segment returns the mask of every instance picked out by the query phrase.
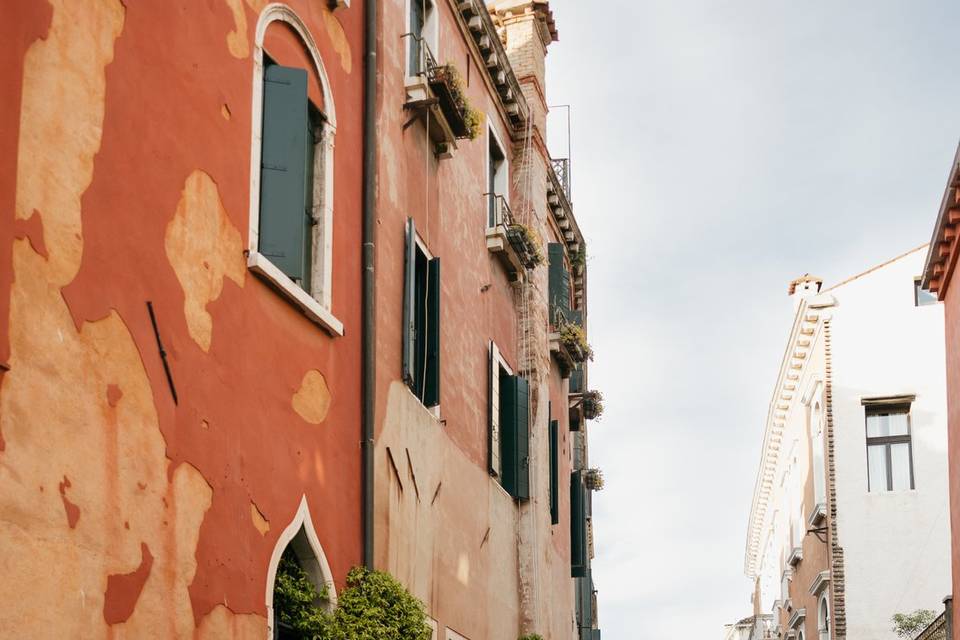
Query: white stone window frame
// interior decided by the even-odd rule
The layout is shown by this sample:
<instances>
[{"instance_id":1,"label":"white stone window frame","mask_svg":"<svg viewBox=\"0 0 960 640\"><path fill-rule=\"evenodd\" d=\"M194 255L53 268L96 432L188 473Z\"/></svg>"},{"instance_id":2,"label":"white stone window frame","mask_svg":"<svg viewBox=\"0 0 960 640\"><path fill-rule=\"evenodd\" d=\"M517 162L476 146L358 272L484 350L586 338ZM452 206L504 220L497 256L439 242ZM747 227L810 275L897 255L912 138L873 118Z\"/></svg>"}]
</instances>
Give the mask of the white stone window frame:
<instances>
[{"instance_id":1,"label":"white stone window frame","mask_svg":"<svg viewBox=\"0 0 960 640\"><path fill-rule=\"evenodd\" d=\"M810 441L811 453L810 463L814 473L814 505L807 524L818 524L826 512L827 484L826 480L827 466L827 460L824 450L826 434L826 413L823 381L818 376L810 380L802 397L802 402L807 410L807 435ZM820 457L819 461L822 468L818 471L816 467L817 452Z\"/></svg>"},{"instance_id":2,"label":"white stone window frame","mask_svg":"<svg viewBox=\"0 0 960 640\"><path fill-rule=\"evenodd\" d=\"M489 347L491 361L494 365L493 370L489 372L491 389L490 406L493 436L491 440L491 457L495 456L496 462L490 474L497 479L497 484L500 485L502 474L502 461L500 457L500 439L501 431L499 421L499 375L502 368L508 376L514 375L514 371L504 359L500 350L495 341L490 340Z\"/></svg>"},{"instance_id":3,"label":"white stone window frame","mask_svg":"<svg viewBox=\"0 0 960 640\"><path fill-rule=\"evenodd\" d=\"M272 553L268 567L265 592L265 600L267 611L267 640L273 640L275 622L273 605L274 585L280 560L287 547L298 535L302 529L310 550L313 554L313 558L301 558L304 570L318 589L325 585L327 592L326 610L332 611L336 608L338 598L332 572L315 530L305 495L303 495L297 511L293 519L280 535Z\"/></svg>"},{"instance_id":4,"label":"white stone window frame","mask_svg":"<svg viewBox=\"0 0 960 640\"><path fill-rule=\"evenodd\" d=\"M485 118L487 124L485 146L484 189L485 193L490 186L490 150L491 142L495 143L500 150L504 159L502 165L497 174L503 176L502 182L495 177L495 189L502 187L502 193L496 189L494 195L502 196L509 207L511 201L510 194L510 158L507 145L503 143L504 138L493 124L488 114ZM483 218L485 226L489 229L489 201L484 197L484 213Z\"/></svg>"},{"instance_id":5,"label":"white stone window frame","mask_svg":"<svg viewBox=\"0 0 960 640\"><path fill-rule=\"evenodd\" d=\"M265 7L259 17L255 34L251 130L250 201L247 259L248 268L269 283L308 317L334 336L342 336L344 331L343 323L333 315L332 308L334 165L334 142L337 125L334 100L330 88L330 83L314 38L298 15L285 3L272 3ZM320 139L316 144L313 191L318 223L313 228L311 264L311 292L300 287L259 251L260 191L263 115L264 40L268 25L277 21L284 22L294 30L309 53L323 94L323 113L326 119L321 128Z\"/></svg>"},{"instance_id":6,"label":"white stone window frame","mask_svg":"<svg viewBox=\"0 0 960 640\"><path fill-rule=\"evenodd\" d=\"M817 627L819 640L830 640L831 634L831 627L830 606L826 592L821 595L818 601L817 620Z\"/></svg>"},{"instance_id":7,"label":"white stone window frame","mask_svg":"<svg viewBox=\"0 0 960 640\"><path fill-rule=\"evenodd\" d=\"M421 92L426 92L426 78L423 69L420 74L411 75L410 44L408 38L412 38L411 7L412 2L426 2L429 6L429 11L425 12L425 16L422 39L439 63L440 27L439 10L440 12L439 0L404 0L404 30L401 37L402 45L404 83L408 90L408 95L414 99L422 99L426 94L421 95Z\"/></svg>"}]
</instances>

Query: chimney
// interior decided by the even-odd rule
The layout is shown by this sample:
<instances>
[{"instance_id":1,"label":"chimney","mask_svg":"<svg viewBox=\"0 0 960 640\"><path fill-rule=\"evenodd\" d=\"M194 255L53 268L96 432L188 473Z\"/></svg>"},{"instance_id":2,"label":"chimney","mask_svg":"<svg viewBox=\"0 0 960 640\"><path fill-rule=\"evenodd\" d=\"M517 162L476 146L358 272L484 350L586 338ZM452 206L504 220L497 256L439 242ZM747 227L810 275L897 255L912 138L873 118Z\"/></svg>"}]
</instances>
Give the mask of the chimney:
<instances>
[{"instance_id":1,"label":"chimney","mask_svg":"<svg viewBox=\"0 0 960 640\"><path fill-rule=\"evenodd\" d=\"M811 275L808 273L790 282L788 290L789 296L794 300L794 308L798 307L802 300L806 300L818 294L822 287L823 279L819 277Z\"/></svg>"}]
</instances>

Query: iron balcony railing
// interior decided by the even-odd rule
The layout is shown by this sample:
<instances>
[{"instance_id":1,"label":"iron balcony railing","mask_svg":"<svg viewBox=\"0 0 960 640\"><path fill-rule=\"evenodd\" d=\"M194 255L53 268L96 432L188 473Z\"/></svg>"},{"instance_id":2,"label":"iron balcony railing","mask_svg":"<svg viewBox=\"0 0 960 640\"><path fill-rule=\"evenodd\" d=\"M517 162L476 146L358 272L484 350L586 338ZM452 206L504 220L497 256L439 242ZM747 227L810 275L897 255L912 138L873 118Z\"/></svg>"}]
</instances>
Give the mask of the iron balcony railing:
<instances>
[{"instance_id":1,"label":"iron balcony railing","mask_svg":"<svg viewBox=\"0 0 960 640\"><path fill-rule=\"evenodd\" d=\"M915 640L949 640L947 633L947 623L946 612L942 613L915 638Z\"/></svg>"},{"instance_id":2,"label":"iron balcony railing","mask_svg":"<svg viewBox=\"0 0 960 640\"><path fill-rule=\"evenodd\" d=\"M551 161L554 172L568 200L571 199L569 175L570 162L569 158L552 158Z\"/></svg>"},{"instance_id":3,"label":"iron balcony railing","mask_svg":"<svg viewBox=\"0 0 960 640\"><path fill-rule=\"evenodd\" d=\"M509 228L514 224L513 214L504 196L493 193L484 194L488 200L488 227L494 228L502 225Z\"/></svg>"},{"instance_id":4,"label":"iron balcony railing","mask_svg":"<svg viewBox=\"0 0 960 640\"><path fill-rule=\"evenodd\" d=\"M403 35L402 38L409 41L408 63L408 73L410 77L422 76L426 76L428 80L439 66L427 42L423 37L411 32Z\"/></svg>"}]
</instances>

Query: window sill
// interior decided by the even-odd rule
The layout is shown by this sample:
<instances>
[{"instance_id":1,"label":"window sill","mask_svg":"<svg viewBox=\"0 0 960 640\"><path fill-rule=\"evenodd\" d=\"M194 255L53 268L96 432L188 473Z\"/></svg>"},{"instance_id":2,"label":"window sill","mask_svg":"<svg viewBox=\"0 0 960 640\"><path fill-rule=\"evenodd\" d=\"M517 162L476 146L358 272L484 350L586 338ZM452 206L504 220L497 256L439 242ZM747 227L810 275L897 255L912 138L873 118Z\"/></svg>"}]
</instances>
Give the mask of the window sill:
<instances>
[{"instance_id":1,"label":"window sill","mask_svg":"<svg viewBox=\"0 0 960 640\"><path fill-rule=\"evenodd\" d=\"M486 229L486 243L488 251L500 258L513 281L519 280L520 276L525 270L515 250L509 241L507 235L506 227L501 224Z\"/></svg>"},{"instance_id":2,"label":"window sill","mask_svg":"<svg viewBox=\"0 0 960 640\"><path fill-rule=\"evenodd\" d=\"M826 505L822 502L818 502L815 506L808 520L808 525L812 527L821 523L826 518Z\"/></svg>"},{"instance_id":3,"label":"window sill","mask_svg":"<svg viewBox=\"0 0 960 640\"><path fill-rule=\"evenodd\" d=\"M250 270L259 276L274 288L290 302L297 307L312 321L320 326L333 336L343 336L344 331L342 323L327 309L296 284L263 255L255 251L249 251L247 259L247 265Z\"/></svg>"}]
</instances>

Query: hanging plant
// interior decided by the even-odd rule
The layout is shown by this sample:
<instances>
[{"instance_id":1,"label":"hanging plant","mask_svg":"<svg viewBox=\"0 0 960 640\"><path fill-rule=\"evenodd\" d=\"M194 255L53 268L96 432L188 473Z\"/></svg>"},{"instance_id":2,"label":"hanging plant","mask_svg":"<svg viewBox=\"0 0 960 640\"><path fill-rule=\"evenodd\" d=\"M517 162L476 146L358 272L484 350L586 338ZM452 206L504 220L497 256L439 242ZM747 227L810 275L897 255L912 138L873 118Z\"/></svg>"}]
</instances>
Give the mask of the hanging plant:
<instances>
[{"instance_id":1,"label":"hanging plant","mask_svg":"<svg viewBox=\"0 0 960 640\"><path fill-rule=\"evenodd\" d=\"M598 419L603 413L604 409L603 400L603 394L599 391L591 390L583 393L582 404L584 418L591 420Z\"/></svg>"},{"instance_id":2,"label":"hanging plant","mask_svg":"<svg viewBox=\"0 0 960 640\"><path fill-rule=\"evenodd\" d=\"M583 477L585 486L592 491L601 491L604 487L604 480L602 471L597 468L593 468L589 469L585 469Z\"/></svg>"},{"instance_id":3,"label":"hanging plant","mask_svg":"<svg viewBox=\"0 0 960 640\"><path fill-rule=\"evenodd\" d=\"M543 640L542 636L538 634L530 634L522 636L517 640Z\"/></svg>"},{"instance_id":4,"label":"hanging plant","mask_svg":"<svg viewBox=\"0 0 960 640\"><path fill-rule=\"evenodd\" d=\"M576 363L582 362L593 359L593 350L587 342L586 335L583 329L578 325L573 323L567 322L560 328L559 335L561 344L569 355L571 360Z\"/></svg>"},{"instance_id":5,"label":"hanging plant","mask_svg":"<svg viewBox=\"0 0 960 640\"><path fill-rule=\"evenodd\" d=\"M434 66L429 73L429 84L439 100L440 108L447 120L454 134L458 138L475 139L480 133L483 120L482 114L473 108L468 100L462 78L456 67L451 64Z\"/></svg>"},{"instance_id":6,"label":"hanging plant","mask_svg":"<svg viewBox=\"0 0 960 640\"><path fill-rule=\"evenodd\" d=\"M579 275L585 266L586 258L586 251L585 247L581 245L579 249L571 256L571 263L574 269Z\"/></svg>"},{"instance_id":7,"label":"hanging plant","mask_svg":"<svg viewBox=\"0 0 960 640\"><path fill-rule=\"evenodd\" d=\"M508 239L519 257L525 268L531 269L543 263L544 259L540 239L530 226L519 223L513 223L508 227L507 232Z\"/></svg>"}]
</instances>

